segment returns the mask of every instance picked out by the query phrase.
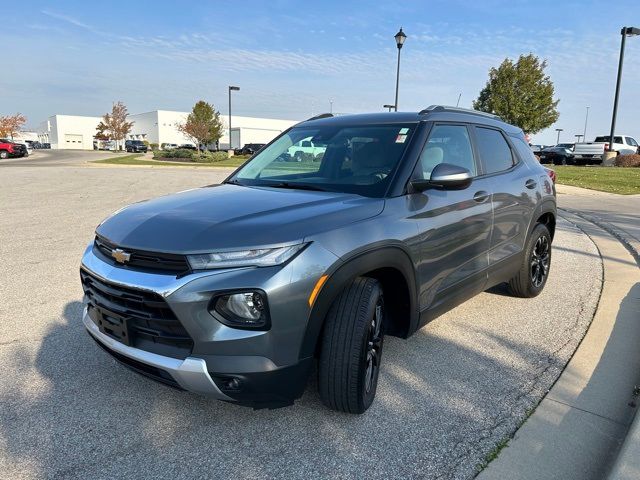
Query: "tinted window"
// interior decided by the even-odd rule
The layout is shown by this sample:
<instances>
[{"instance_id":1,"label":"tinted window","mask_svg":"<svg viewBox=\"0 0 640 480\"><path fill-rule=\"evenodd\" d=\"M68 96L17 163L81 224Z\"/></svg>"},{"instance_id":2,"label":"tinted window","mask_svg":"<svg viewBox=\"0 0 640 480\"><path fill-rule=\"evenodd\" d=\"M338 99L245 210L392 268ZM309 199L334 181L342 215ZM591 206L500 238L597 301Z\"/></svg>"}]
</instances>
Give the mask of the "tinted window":
<instances>
[{"instance_id":1,"label":"tinted window","mask_svg":"<svg viewBox=\"0 0 640 480\"><path fill-rule=\"evenodd\" d=\"M485 169L485 173L489 174L506 170L513 166L513 156L510 148L503 136L499 131L487 128L477 127L476 132L478 150Z\"/></svg>"},{"instance_id":2,"label":"tinted window","mask_svg":"<svg viewBox=\"0 0 640 480\"><path fill-rule=\"evenodd\" d=\"M433 168L440 163L446 163L460 166L468 170L475 176L476 174L476 167L473 155L467 127L460 125L435 125L430 133L429 139L422 152L419 165L421 166L424 179L430 179Z\"/></svg>"},{"instance_id":3,"label":"tinted window","mask_svg":"<svg viewBox=\"0 0 640 480\"><path fill-rule=\"evenodd\" d=\"M606 135L608 136L602 136L596 137L595 141L593 142L600 143L608 143L610 139L610 136ZM620 136L614 136L614 143L623 143L622 141L622 137Z\"/></svg>"},{"instance_id":4,"label":"tinted window","mask_svg":"<svg viewBox=\"0 0 640 480\"><path fill-rule=\"evenodd\" d=\"M255 186L275 186L279 188L302 188L355 193L365 196L379 197L384 194L390 182L393 173L411 139L416 124L338 126L328 123L322 126L293 128L257 153L231 180L242 185ZM306 144L314 145L314 153L302 151L300 147Z\"/></svg>"}]
</instances>

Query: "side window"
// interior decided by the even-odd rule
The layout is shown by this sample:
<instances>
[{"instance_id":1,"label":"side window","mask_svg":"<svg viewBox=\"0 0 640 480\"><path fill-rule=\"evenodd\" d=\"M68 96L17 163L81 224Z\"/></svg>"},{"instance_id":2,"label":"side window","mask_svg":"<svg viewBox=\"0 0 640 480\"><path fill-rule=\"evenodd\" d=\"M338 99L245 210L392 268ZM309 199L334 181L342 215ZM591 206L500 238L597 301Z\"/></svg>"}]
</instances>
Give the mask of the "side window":
<instances>
[{"instance_id":1,"label":"side window","mask_svg":"<svg viewBox=\"0 0 640 480\"><path fill-rule=\"evenodd\" d=\"M627 139L627 143L631 146L637 147L638 145L636 141L631 137L626 137Z\"/></svg>"},{"instance_id":2,"label":"side window","mask_svg":"<svg viewBox=\"0 0 640 480\"><path fill-rule=\"evenodd\" d=\"M508 144L502 134L497 130L480 127L476 127L476 133L478 150L485 169L485 174L490 174L506 170L510 168L514 165L514 157Z\"/></svg>"},{"instance_id":3,"label":"side window","mask_svg":"<svg viewBox=\"0 0 640 480\"><path fill-rule=\"evenodd\" d=\"M435 125L430 132L429 138L421 154L420 158L419 167L422 171L423 179L430 179L432 170L440 163L447 163L463 167L470 171L474 177L477 172L470 140L467 127L462 125Z\"/></svg>"}]
</instances>

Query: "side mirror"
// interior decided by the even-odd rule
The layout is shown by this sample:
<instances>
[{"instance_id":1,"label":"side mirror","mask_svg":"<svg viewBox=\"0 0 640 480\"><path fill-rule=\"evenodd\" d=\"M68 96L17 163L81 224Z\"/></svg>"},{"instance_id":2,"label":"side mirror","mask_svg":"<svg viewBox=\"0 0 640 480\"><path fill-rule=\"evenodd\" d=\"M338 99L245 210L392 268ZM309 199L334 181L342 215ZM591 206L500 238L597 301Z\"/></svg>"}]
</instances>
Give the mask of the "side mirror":
<instances>
[{"instance_id":1,"label":"side mirror","mask_svg":"<svg viewBox=\"0 0 640 480\"><path fill-rule=\"evenodd\" d=\"M421 192L429 188L454 189L466 189L471 183L473 178L470 171L462 167L446 163L442 163L433 168L430 179L417 179L409 181L413 191Z\"/></svg>"}]
</instances>

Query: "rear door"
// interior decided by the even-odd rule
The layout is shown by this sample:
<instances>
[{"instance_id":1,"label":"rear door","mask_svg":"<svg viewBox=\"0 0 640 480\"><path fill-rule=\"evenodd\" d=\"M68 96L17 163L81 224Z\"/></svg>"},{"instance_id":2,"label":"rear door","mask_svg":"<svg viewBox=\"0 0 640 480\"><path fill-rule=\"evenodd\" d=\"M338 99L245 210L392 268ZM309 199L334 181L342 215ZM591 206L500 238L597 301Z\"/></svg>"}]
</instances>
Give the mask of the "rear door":
<instances>
[{"instance_id":1,"label":"rear door","mask_svg":"<svg viewBox=\"0 0 640 480\"><path fill-rule=\"evenodd\" d=\"M493 195L493 221L488 260L491 267L497 266L501 263L510 260L519 261L518 254L523 250L531 217L538 200L538 184L540 180L527 166L524 162L520 161L513 146L500 129L483 126L474 126L474 138L482 169L482 179L490 183L489 189Z\"/></svg>"},{"instance_id":2,"label":"rear door","mask_svg":"<svg viewBox=\"0 0 640 480\"><path fill-rule=\"evenodd\" d=\"M448 163L464 167L475 177L470 186L461 190L443 190L435 188L409 195L410 220L416 222L419 231L420 261L417 269L420 283L420 303L422 311L428 308L434 309L451 298L461 296L460 301L482 291L486 283L492 219L491 180L479 177L480 169L472 146L469 128L466 124L444 123L433 126L421 153L413 178L429 179L433 168L440 163Z\"/></svg>"}]
</instances>

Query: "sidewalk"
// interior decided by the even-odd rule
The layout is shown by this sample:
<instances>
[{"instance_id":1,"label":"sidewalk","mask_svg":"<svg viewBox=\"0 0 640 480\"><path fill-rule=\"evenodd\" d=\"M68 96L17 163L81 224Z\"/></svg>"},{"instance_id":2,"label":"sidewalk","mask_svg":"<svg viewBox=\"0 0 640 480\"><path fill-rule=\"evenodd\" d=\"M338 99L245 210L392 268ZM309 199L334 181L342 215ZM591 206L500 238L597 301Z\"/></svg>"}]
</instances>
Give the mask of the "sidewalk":
<instances>
[{"instance_id":1,"label":"sidewalk","mask_svg":"<svg viewBox=\"0 0 640 480\"><path fill-rule=\"evenodd\" d=\"M616 479L640 478L640 457L637 453L640 447L640 415L630 432L636 411L632 404L640 401L633 392L640 379L640 270L633 257L619 240L606 231L581 217L562 212L562 216L583 229L597 245L603 261L604 281L600 302L592 323L585 337L559 379L532 415L520 428L498 458L479 474L478 479L568 479L584 480L605 478L612 468ZM622 451L619 450L629 432L629 438Z\"/></svg>"}]
</instances>

